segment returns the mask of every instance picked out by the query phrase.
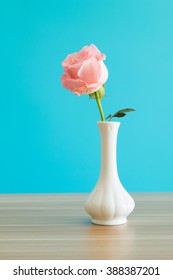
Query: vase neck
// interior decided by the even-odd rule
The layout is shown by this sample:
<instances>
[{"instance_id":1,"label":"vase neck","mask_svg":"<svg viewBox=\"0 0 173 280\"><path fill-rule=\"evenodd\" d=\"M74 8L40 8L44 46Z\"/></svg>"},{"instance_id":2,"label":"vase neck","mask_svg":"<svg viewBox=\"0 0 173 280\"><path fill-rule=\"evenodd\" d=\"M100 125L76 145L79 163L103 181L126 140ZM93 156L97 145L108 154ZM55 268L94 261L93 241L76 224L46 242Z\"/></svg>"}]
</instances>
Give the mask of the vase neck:
<instances>
[{"instance_id":1,"label":"vase neck","mask_svg":"<svg viewBox=\"0 0 173 280\"><path fill-rule=\"evenodd\" d=\"M99 122L98 124L100 132L101 142L101 168L100 175L101 177L105 176L108 177L112 176L117 175L117 168L116 151L117 139L118 131L120 124L119 122Z\"/></svg>"}]
</instances>

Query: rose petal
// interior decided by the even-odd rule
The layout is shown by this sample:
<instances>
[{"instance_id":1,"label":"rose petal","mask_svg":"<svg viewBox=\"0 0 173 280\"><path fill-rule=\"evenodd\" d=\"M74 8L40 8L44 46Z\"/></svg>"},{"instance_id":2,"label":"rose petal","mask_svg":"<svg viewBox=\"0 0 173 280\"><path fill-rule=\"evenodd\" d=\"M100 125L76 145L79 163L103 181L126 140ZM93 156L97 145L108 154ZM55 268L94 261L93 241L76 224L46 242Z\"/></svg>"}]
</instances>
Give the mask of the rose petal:
<instances>
[{"instance_id":1,"label":"rose petal","mask_svg":"<svg viewBox=\"0 0 173 280\"><path fill-rule=\"evenodd\" d=\"M101 75L101 69L100 64L94 57L88 59L83 62L81 67L78 72L78 75L79 79L80 79L90 84L90 83L94 83L98 82L99 79Z\"/></svg>"},{"instance_id":2,"label":"rose petal","mask_svg":"<svg viewBox=\"0 0 173 280\"><path fill-rule=\"evenodd\" d=\"M64 69L65 71L65 68L71 66L80 62L82 62L88 58L94 57L98 60L102 60L106 58L106 56L100 52L98 48L93 44L89 45L91 46L86 46L82 48L79 52L77 52L67 55L67 56L63 62L62 61L62 66Z\"/></svg>"},{"instance_id":3,"label":"rose petal","mask_svg":"<svg viewBox=\"0 0 173 280\"><path fill-rule=\"evenodd\" d=\"M94 57L98 60L102 60L106 58L107 57L103 54L101 54L101 53L97 47L93 44L91 44L89 48L89 57Z\"/></svg>"},{"instance_id":4,"label":"rose petal","mask_svg":"<svg viewBox=\"0 0 173 280\"><path fill-rule=\"evenodd\" d=\"M85 51L83 48L81 51L73 53L68 55L62 63L62 67L65 68L76 64L85 60L86 58L87 60L88 55L88 51Z\"/></svg>"},{"instance_id":5,"label":"rose petal","mask_svg":"<svg viewBox=\"0 0 173 280\"><path fill-rule=\"evenodd\" d=\"M86 85L75 89L74 92L78 95L85 94L89 94L94 92L98 90L102 85L102 83L95 83L91 84L86 84Z\"/></svg>"},{"instance_id":6,"label":"rose petal","mask_svg":"<svg viewBox=\"0 0 173 280\"><path fill-rule=\"evenodd\" d=\"M83 87L87 89L87 85L84 81L77 79L73 79L69 77L65 74L63 74L61 78L62 83L63 87L64 87L69 90L77 94L78 92L78 88L83 88Z\"/></svg>"},{"instance_id":7,"label":"rose petal","mask_svg":"<svg viewBox=\"0 0 173 280\"><path fill-rule=\"evenodd\" d=\"M70 77L73 79L78 79L78 72L82 64L82 62L80 62L71 66L67 66L69 67L65 66L64 69L65 73Z\"/></svg>"},{"instance_id":8,"label":"rose petal","mask_svg":"<svg viewBox=\"0 0 173 280\"><path fill-rule=\"evenodd\" d=\"M99 61L101 70L101 74L99 79L99 83L100 81L103 85L105 83L108 78L108 70L106 66L103 61Z\"/></svg>"},{"instance_id":9,"label":"rose petal","mask_svg":"<svg viewBox=\"0 0 173 280\"><path fill-rule=\"evenodd\" d=\"M103 84L101 81L100 83L96 83L90 84L87 85L88 91L86 92L91 93L92 93L98 90Z\"/></svg>"}]
</instances>

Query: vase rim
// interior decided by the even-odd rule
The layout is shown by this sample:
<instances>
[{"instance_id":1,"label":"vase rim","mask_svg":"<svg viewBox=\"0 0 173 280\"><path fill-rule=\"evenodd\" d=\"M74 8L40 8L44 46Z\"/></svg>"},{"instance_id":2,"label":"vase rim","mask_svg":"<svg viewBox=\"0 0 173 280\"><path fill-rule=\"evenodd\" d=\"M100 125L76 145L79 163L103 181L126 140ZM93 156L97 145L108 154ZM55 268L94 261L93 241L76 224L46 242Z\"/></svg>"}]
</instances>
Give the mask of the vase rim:
<instances>
[{"instance_id":1,"label":"vase rim","mask_svg":"<svg viewBox=\"0 0 173 280\"><path fill-rule=\"evenodd\" d=\"M114 121L97 121L98 124L120 124L120 122Z\"/></svg>"}]
</instances>

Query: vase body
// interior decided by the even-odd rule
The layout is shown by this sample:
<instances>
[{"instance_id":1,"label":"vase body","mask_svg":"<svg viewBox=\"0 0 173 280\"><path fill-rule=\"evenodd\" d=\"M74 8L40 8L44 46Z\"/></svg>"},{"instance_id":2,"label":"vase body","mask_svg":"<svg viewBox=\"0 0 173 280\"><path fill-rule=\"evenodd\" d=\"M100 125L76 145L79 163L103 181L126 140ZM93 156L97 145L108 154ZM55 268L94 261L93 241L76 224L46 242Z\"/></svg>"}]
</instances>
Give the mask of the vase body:
<instances>
[{"instance_id":1,"label":"vase body","mask_svg":"<svg viewBox=\"0 0 173 280\"><path fill-rule=\"evenodd\" d=\"M120 182L117 169L116 152L117 139L118 131L120 124L119 122L98 122L98 126L100 131L101 143L101 166L100 175L97 183L94 189L91 193L85 205L85 209L92 218L92 223L102 225L118 225L123 224L127 222L127 217L133 210L135 206L134 200L132 198L124 188Z\"/></svg>"}]
</instances>

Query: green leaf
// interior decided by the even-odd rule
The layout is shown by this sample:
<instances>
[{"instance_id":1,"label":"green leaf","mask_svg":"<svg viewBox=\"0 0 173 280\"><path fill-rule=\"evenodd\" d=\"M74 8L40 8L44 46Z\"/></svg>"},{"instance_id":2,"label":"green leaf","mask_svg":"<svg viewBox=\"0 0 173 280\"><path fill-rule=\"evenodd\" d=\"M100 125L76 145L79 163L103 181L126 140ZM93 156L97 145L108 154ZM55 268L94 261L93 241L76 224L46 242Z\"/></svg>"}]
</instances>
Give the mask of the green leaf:
<instances>
[{"instance_id":1,"label":"green leaf","mask_svg":"<svg viewBox=\"0 0 173 280\"><path fill-rule=\"evenodd\" d=\"M108 118L110 122L114 116L115 117L119 118L123 117L127 115L126 113L128 112L132 112L136 110L135 109L129 108L124 108L126 109L122 109L118 111L113 115L110 114L106 119L107 120Z\"/></svg>"},{"instance_id":2,"label":"green leaf","mask_svg":"<svg viewBox=\"0 0 173 280\"><path fill-rule=\"evenodd\" d=\"M117 112L112 116L115 117L120 118L126 116L126 113L118 111L119 112Z\"/></svg>"},{"instance_id":3,"label":"green leaf","mask_svg":"<svg viewBox=\"0 0 173 280\"><path fill-rule=\"evenodd\" d=\"M112 116L111 113L106 119L110 118L111 120Z\"/></svg>"},{"instance_id":4,"label":"green leaf","mask_svg":"<svg viewBox=\"0 0 173 280\"><path fill-rule=\"evenodd\" d=\"M122 113L127 112L131 112L136 110L131 108L125 108L127 109L122 109L117 112L124 112Z\"/></svg>"}]
</instances>

